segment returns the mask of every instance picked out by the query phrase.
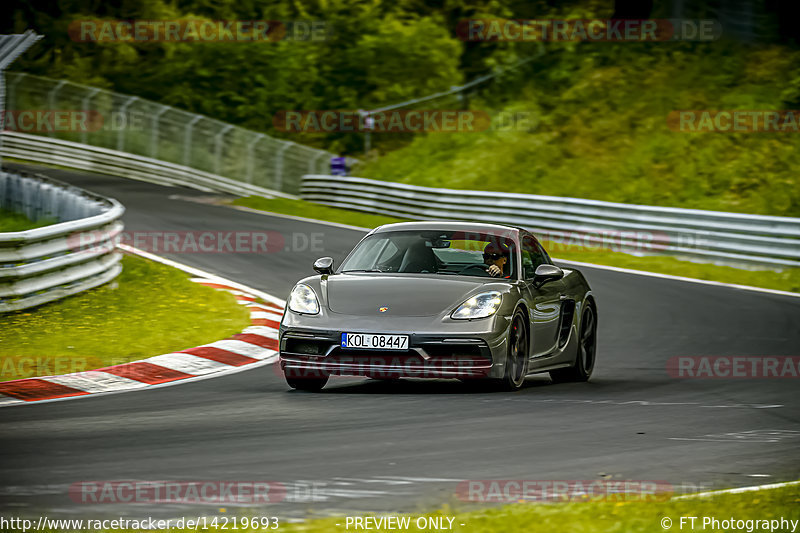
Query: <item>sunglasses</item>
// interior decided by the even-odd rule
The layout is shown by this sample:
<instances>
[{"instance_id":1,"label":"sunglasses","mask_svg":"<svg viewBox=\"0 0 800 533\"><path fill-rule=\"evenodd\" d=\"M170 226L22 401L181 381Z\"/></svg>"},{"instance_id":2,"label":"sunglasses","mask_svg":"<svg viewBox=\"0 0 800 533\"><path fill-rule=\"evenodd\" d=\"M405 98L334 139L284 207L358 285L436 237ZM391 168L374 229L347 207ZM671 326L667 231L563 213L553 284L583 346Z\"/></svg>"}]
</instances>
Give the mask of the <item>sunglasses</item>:
<instances>
[{"instance_id":1,"label":"sunglasses","mask_svg":"<svg viewBox=\"0 0 800 533\"><path fill-rule=\"evenodd\" d=\"M484 254L484 258L488 258L494 260L496 260L502 257L506 257L506 254L494 253L487 253L489 254Z\"/></svg>"}]
</instances>

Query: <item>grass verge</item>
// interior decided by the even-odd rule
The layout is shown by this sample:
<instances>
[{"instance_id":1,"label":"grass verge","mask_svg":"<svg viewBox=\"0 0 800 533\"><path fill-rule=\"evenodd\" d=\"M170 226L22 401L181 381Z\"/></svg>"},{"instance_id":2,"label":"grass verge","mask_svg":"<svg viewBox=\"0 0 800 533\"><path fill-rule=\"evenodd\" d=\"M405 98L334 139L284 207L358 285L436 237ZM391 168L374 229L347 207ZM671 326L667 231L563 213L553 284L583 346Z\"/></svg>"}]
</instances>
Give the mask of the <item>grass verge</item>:
<instances>
[{"instance_id":1,"label":"grass verge","mask_svg":"<svg viewBox=\"0 0 800 533\"><path fill-rule=\"evenodd\" d=\"M640 257L610 250L551 242L542 242L550 254L558 259L569 260L706 280L745 285L792 292L800 292L800 269L790 268L779 271L767 270L747 270L704 263L697 263L666 256L652 256ZM388 223L405 221L399 218L364 213L325 206L300 200L282 199L268 199L252 196L235 200L233 204L265 211L298 216L369 228Z\"/></svg>"},{"instance_id":2,"label":"grass verge","mask_svg":"<svg viewBox=\"0 0 800 533\"><path fill-rule=\"evenodd\" d=\"M535 530L539 533L554 533L575 532L590 533L691 531L688 520L680 527L680 517L698 517L694 531L702 531L702 517L716 517L719 521L732 518L739 520L800 519L800 487L796 486L739 494L724 494L701 499L673 500L661 502L629 502L621 501L554 504L512 504L497 508L463 512L452 512L448 508L426 516L455 517L452 530L473 533L493 533ZM301 531L312 533L327 531L345 531L343 518L337 519L314 520L295 528L291 524L281 529L288 532ZM417 527L413 518L408 531L426 531ZM671 527L663 527L661 521L667 517L671 522Z\"/></svg>"},{"instance_id":3,"label":"grass verge","mask_svg":"<svg viewBox=\"0 0 800 533\"><path fill-rule=\"evenodd\" d=\"M239 332L249 325L249 313L231 294L193 283L185 272L134 256L124 256L121 275L110 283L89 291L32 309L0 315L0 381L86 370L132 361L188 348L222 339Z\"/></svg>"},{"instance_id":4,"label":"grass verge","mask_svg":"<svg viewBox=\"0 0 800 533\"><path fill-rule=\"evenodd\" d=\"M598 533L644 532L663 533L667 532L718 531L724 530L746 532L750 523L752 533L771 532L764 525L763 520L786 520L790 524L772 531L792 531L792 521L800 520L800 488L796 485L781 488L736 494L724 494L701 498L653 502L641 501L635 502L615 501L543 504L519 503L495 508L466 511L456 511L446 508L424 515L384 515L380 516L408 517L408 527L394 526L393 530L414 531L433 531L435 527L420 528L416 521L429 517L443 519L444 530L467 533L501 533L531 531L542 533L563 533L567 532ZM300 523L279 523L279 530L285 533L307 533L366 530L347 523L347 517L313 519ZM242 515L241 517L229 516L218 518L218 525L225 523L229 529L235 520L239 531L246 533L266 530L247 527L249 520L259 522L258 518ZM737 520L735 527L724 527L723 520ZM371 524L371 531L391 531ZM172 531L195 531L191 528L173 528ZM711 522L704 524L704 519L718 519L717 525ZM213 517L208 517L206 524L210 527ZM689 517L696 517L693 528Z\"/></svg>"},{"instance_id":5,"label":"grass verge","mask_svg":"<svg viewBox=\"0 0 800 533\"><path fill-rule=\"evenodd\" d=\"M49 225L54 223L57 221L49 218L36 221L37 222L32 221L24 215L0 208L0 233L9 232L16 232L29 230Z\"/></svg>"},{"instance_id":6,"label":"grass verge","mask_svg":"<svg viewBox=\"0 0 800 533\"><path fill-rule=\"evenodd\" d=\"M233 205L241 206L268 212L297 216L362 227L371 228L390 223L406 221L406 219L365 213L325 206L311 202L281 198L269 199L257 196L250 196L233 200Z\"/></svg>"}]
</instances>

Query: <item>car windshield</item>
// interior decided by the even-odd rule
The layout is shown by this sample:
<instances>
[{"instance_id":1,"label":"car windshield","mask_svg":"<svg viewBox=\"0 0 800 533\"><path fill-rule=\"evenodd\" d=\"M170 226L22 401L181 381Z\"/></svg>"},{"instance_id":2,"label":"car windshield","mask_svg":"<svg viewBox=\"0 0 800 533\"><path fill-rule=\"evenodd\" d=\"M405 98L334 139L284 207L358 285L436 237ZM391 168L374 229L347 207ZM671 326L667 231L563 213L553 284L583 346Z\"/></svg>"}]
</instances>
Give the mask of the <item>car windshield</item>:
<instances>
[{"instance_id":1,"label":"car windshield","mask_svg":"<svg viewBox=\"0 0 800 533\"><path fill-rule=\"evenodd\" d=\"M512 278L515 274L514 270L516 250L510 234L455 231L416 230L418 231L404 231L382 232L371 235L363 239L341 266L340 272L423 273L450 275L490 277L488 269L492 264L502 264L501 257L507 257L501 277Z\"/></svg>"}]
</instances>

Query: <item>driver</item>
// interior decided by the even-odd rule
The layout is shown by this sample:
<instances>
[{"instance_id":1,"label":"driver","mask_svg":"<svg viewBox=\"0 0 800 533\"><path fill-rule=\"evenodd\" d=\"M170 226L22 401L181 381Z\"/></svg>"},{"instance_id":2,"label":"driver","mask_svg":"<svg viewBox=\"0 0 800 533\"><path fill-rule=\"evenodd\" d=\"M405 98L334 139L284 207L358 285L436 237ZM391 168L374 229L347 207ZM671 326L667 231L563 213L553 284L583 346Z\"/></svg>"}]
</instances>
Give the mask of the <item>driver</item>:
<instances>
[{"instance_id":1,"label":"driver","mask_svg":"<svg viewBox=\"0 0 800 533\"><path fill-rule=\"evenodd\" d=\"M493 277L499 277L504 275L504 269L509 259L510 253L510 249L508 245L504 243L499 243L491 242L485 246L483 254L484 263L488 266L487 273Z\"/></svg>"}]
</instances>

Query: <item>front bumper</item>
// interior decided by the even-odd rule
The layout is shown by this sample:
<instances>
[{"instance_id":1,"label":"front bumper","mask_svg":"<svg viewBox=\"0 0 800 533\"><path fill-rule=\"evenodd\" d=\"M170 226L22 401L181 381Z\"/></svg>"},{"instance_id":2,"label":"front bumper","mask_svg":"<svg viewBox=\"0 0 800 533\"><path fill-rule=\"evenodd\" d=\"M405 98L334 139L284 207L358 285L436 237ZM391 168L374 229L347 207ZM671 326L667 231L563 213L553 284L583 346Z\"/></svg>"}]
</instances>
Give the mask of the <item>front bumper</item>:
<instances>
[{"instance_id":1,"label":"front bumper","mask_svg":"<svg viewBox=\"0 0 800 533\"><path fill-rule=\"evenodd\" d=\"M426 378L478 378L502 376L502 369L505 362L505 332L474 335L459 334L409 333L409 350L370 350L341 348L340 341L342 331L301 328L280 328L280 367L286 376L292 378L315 378L333 375L363 376L384 379L403 377Z\"/></svg>"}]
</instances>

